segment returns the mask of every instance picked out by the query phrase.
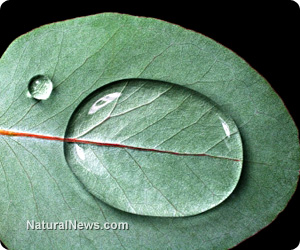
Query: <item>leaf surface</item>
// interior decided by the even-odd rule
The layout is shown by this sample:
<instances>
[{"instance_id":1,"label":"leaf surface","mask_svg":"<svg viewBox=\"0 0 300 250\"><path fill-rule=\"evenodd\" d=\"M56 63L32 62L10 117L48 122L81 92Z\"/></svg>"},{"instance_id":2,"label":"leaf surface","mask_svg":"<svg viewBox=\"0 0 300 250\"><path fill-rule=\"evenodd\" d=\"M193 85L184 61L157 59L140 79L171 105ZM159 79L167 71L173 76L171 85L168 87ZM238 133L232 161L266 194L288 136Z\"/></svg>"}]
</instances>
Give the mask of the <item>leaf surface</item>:
<instances>
[{"instance_id":1,"label":"leaf surface","mask_svg":"<svg viewBox=\"0 0 300 250\"><path fill-rule=\"evenodd\" d=\"M0 129L49 136L64 137L69 120L80 103L93 92L106 84L125 79L146 79L168 82L193 90L209 98L235 121L243 142L243 169L238 185L230 196L219 205L199 215L181 218L165 218L132 214L113 208L91 194L73 173L67 163L62 142L4 135L0 135L0 185L0 237L9 249L21 249L25 244L34 248L57 249L98 248L109 249L113 246L117 248L140 249L147 247L154 249L170 248L179 249L195 246L202 249L227 248L234 246L270 223L285 206L296 188L299 172L299 148L297 130L283 103L265 80L243 60L229 50L206 37L178 26L153 19L106 13L43 26L15 40L0 59ZM27 220L54 222L67 220L107 222L128 222L131 230L26 230ZM34 75L47 75L55 85L52 94L46 101L37 101L26 96L28 82Z\"/></svg>"}]
</instances>

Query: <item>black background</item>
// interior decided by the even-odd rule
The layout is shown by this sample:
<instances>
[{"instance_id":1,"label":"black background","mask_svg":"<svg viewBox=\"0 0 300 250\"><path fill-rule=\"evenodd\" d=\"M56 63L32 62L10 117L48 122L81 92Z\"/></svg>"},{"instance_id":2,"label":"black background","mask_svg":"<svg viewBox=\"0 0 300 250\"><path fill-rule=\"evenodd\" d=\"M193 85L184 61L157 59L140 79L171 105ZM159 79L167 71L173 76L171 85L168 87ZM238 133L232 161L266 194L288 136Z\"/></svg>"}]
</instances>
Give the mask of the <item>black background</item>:
<instances>
[{"instance_id":1,"label":"black background","mask_svg":"<svg viewBox=\"0 0 300 250\"><path fill-rule=\"evenodd\" d=\"M62 5L63 1L56 3L52 1L42 1L35 3L29 1L11 0L2 5L0 12L0 28L1 32L0 45L0 56L14 39L27 32L44 24L65 20L71 18L105 12L116 12L161 19L201 33L217 41L235 52L244 59L263 76L265 77L283 100L286 106L299 128L299 91L296 86L300 84L299 78L300 68L299 38L300 28L300 8L294 1L264 1L265 4L253 2L240 1L234 4L220 3L212 1L208 4L190 3L186 1L163 5L161 0L159 3L138 1L134 5L128 2L121 4L114 2L109 6L101 1L97 4L86 0L81 3L75 1L69 2L69 5ZM239 244L233 249L256 249L261 247L271 249L294 249L298 244L300 239L299 214L299 205L295 203L299 200L299 187L295 194L284 211L278 215L277 219L267 227L252 237Z\"/></svg>"}]
</instances>

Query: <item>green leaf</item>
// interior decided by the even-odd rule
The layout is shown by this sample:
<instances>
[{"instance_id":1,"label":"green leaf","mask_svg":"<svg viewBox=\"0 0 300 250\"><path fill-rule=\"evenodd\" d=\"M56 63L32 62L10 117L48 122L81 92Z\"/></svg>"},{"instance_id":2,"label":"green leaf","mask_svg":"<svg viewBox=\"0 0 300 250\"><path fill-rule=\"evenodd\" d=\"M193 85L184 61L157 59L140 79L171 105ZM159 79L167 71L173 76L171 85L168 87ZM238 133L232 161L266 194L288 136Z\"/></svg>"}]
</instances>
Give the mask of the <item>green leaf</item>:
<instances>
[{"instance_id":1,"label":"green leaf","mask_svg":"<svg viewBox=\"0 0 300 250\"><path fill-rule=\"evenodd\" d=\"M185 248L218 249L230 248L252 235L270 223L286 205L297 185L300 158L297 130L283 103L265 80L243 60L226 48L206 37L175 25L154 19L107 13L65 21L41 27L15 40L3 55L0 62L0 127L2 131L0 137L0 186L0 238L9 249L20 249L25 247L51 249L103 248L154 249L170 248L179 249ZM72 171L79 175L65 153L67 147L75 147L76 143L64 143L58 138L77 137L82 128L91 128L93 120L72 131L66 129L77 125L75 116L95 91L107 84L128 79L143 79L174 84L180 89L179 99L191 90L205 96L217 105L219 111L214 112L215 116L220 112L224 115L226 124L234 121L232 128L239 131L243 145L243 169L238 184L230 196L224 200L231 192L235 185L235 181L229 183L227 193L223 186L219 190L224 193L219 205L195 216L176 218L168 218L156 216L143 216L122 211L129 209L119 204L125 196L117 196L116 203L111 202L115 197L99 198L100 194L93 195L92 179L77 178ZM63 222L69 220L80 222L98 222L102 225L106 222L127 222L130 230L26 230L27 221ZM27 96L28 83L35 75L45 75L53 81L53 92L47 100L39 101ZM225 142L213 155L241 159L241 145L234 145L233 151L226 152L227 147ZM96 155L105 152L105 157L110 158L110 149L124 153L125 149L118 147L100 147L96 145L77 143L86 150L97 148ZM125 138L115 137L113 127L98 136L110 143L119 143ZM175 94L166 104L160 104L160 115L172 108L170 104L179 104ZM135 159L144 158L150 151L125 148ZM150 147L152 141L137 139L127 142L136 147ZM158 150L188 150L189 143L167 146ZM148 91L146 97L119 107L118 112L130 105L140 104L149 98ZM224 167L225 159L206 157L207 161L220 162L219 166L211 164L213 168ZM192 114L194 103L202 102L202 97L185 108L186 114ZM144 117L143 124L156 121L146 114L135 114ZM204 199L206 207L197 209L197 214L215 203ZM173 155L180 166L180 158L189 163L194 161L177 155ZM195 154L205 153L200 149L205 143L193 148ZM220 175L214 171L205 177L220 179ZM229 161L238 165L233 174L237 177L241 161ZM147 160L156 160L160 152L153 152ZM162 215L164 211L148 208L155 215ZM155 171L154 179L163 178L163 173ZM191 205L192 194L188 191L187 205ZM120 135L129 137L130 130L125 130ZM120 190L102 190L107 195ZM196 214L188 207L183 213ZM118 122L129 121L132 117L124 117ZM237 132L233 143L240 143ZM90 140L91 133L87 133L83 139ZM134 129L141 129L136 119ZM187 138L200 136L193 132ZM226 166L230 172L235 166ZM181 198L175 197L176 202L181 203ZM106 110L115 103L105 105ZM26 135L43 135L39 138ZM224 180L230 179L227 171ZM118 171L117 181L122 177ZM190 118L198 117L194 112ZM210 121L207 125L217 125ZM120 209L113 208L108 202ZM181 122L190 122L187 118ZM198 156L199 162L204 158ZM207 164L204 169L210 169Z\"/></svg>"}]
</instances>

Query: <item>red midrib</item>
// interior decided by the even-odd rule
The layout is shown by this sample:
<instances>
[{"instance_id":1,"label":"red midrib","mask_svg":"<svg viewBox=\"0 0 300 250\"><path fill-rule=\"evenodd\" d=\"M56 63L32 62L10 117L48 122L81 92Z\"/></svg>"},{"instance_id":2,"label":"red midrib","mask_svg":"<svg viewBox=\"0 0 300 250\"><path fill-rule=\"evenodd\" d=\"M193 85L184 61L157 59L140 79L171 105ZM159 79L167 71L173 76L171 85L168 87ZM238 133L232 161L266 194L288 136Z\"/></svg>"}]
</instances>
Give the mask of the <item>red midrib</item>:
<instances>
[{"instance_id":1,"label":"red midrib","mask_svg":"<svg viewBox=\"0 0 300 250\"><path fill-rule=\"evenodd\" d=\"M93 145L104 146L133 149L144 151L149 151L161 153L165 153L177 155L196 156L205 156L215 158L220 158L228 160L236 161L240 161L242 160L231 158L215 156L207 154L200 154L182 153L171 151L170 151L148 148L137 147L128 145L114 143L110 143L98 142L87 140L72 138L65 138L53 136L49 136L37 134L27 133L17 132L6 130L1 130L0 128L0 135L12 136L21 137L28 137L38 139L48 140L59 141L74 143L91 144Z\"/></svg>"}]
</instances>

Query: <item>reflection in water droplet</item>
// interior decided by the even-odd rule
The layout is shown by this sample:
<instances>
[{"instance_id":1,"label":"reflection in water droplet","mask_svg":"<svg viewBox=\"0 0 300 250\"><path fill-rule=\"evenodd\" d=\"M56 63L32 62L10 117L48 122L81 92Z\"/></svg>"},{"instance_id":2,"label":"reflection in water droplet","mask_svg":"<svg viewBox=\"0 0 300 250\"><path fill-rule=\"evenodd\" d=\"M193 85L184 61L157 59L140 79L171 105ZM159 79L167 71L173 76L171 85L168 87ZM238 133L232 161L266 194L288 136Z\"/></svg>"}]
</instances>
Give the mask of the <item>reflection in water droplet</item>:
<instances>
[{"instance_id":1,"label":"reflection in water droplet","mask_svg":"<svg viewBox=\"0 0 300 250\"><path fill-rule=\"evenodd\" d=\"M231 135L229 126L220 116L219 119L220 119L225 133L228 138L230 138L230 134Z\"/></svg>"},{"instance_id":2,"label":"reflection in water droplet","mask_svg":"<svg viewBox=\"0 0 300 250\"><path fill-rule=\"evenodd\" d=\"M81 160L85 160L86 156L85 158L85 154L84 149L77 144L75 144L76 151L78 156Z\"/></svg>"},{"instance_id":3,"label":"reflection in water droplet","mask_svg":"<svg viewBox=\"0 0 300 250\"><path fill-rule=\"evenodd\" d=\"M36 75L38 76L34 76L30 81L28 85L28 89L27 96L31 97L38 100L45 100L49 98L52 92L53 88L53 84L51 80L46 76L42 75Z\"/></svg>"},{"instance_id":4,"label":"reflection in water droplet","mask_svg":"<svg viewBox=\"0 0 300 250\"><path fill-rule=\"evenodd\" d=\"M109 94L108 94L103 97L102 97L95 102L90 109L88 113L89 114L93 114L97 112L98 110L102 108L108 104L121 96L121 93L117 92Z\"/></svg>"}]
</instances>

